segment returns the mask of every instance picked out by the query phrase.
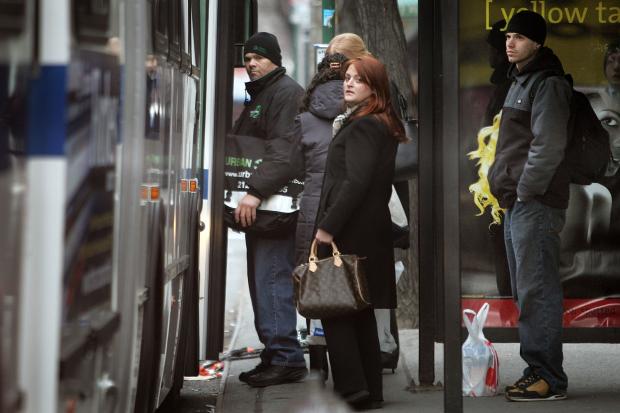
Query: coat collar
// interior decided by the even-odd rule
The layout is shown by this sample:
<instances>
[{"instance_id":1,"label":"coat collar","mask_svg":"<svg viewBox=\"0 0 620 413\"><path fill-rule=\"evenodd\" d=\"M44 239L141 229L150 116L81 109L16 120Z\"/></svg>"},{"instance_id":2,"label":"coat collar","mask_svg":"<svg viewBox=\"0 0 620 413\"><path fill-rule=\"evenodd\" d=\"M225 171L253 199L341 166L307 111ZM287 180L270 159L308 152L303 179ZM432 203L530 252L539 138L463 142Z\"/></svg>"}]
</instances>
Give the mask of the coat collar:
<instances>
[{"instance_id":1,"label":"coat collar","mask_svg":"<svg viewBox=\"0 0 620 413\"><path fill-rule=\"evenodd\" d=\"M511 64L508 72L508 76L518 82L522 85L526 84L533 74L541 71L552 72L557 75L563 75L564 71L563 67L559 59L549 47L541 47L534 58L520 71L517 69L516 64Z\"/></svg>"},{"instance_id":2,"label":"coat collar","mask_svg":"<svg viewBox=\"0 0 620 413\"><path fill-rule=\"evenodd\" d=\"M257 80L251 81L245 83L246 89L252 99L255 99L258 94L268 86L274 83L285 74L286 70L284 67L278 67L272 71Z\"/></svg>"}]
</instances>

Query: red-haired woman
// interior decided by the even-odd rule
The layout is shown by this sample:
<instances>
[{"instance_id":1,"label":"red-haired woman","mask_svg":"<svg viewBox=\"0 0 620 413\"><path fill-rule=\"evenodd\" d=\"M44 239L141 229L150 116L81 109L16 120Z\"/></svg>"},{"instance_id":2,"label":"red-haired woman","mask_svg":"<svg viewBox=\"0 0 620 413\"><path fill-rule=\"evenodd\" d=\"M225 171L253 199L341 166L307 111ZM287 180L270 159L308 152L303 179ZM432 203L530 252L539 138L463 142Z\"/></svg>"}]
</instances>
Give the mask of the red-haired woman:
<instances>
[{"instance_id":1,"label":"red-haired woman","mask_svg":"<svg viewBox=\"0 0 620 413\"><path fill-rule=\"evenodd\" d=\"M333 131L334 136L329 148L317 220L316 240L324 245L334 241L342 254L354 254L367 258L361 262L367 277L372 307L353 315L322 320L326 338L335 388L352 406L358 409L380 408L383 401L380 350L373 308L396 308L396 293L390 211L388 207L393 179L395 157L398 143L406 139L402 125L392 108L390 100L390 86L384 65L373 57L365 56L350 60L344 66L345 76L343 86L346 111L334 120ZM324 255L328 250L326 245L320 249Z\"/></svg>"}]
</instances>

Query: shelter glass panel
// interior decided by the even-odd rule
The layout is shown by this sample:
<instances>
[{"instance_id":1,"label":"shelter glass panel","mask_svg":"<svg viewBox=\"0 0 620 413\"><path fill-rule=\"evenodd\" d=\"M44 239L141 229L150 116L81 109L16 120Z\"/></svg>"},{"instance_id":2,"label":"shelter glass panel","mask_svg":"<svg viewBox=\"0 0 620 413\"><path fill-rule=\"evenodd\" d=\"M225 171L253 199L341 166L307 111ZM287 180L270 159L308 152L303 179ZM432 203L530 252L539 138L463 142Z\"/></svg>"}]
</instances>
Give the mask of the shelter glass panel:
<instances>
[{"instance_id":1,"label":"shelter glass panel","mask_svg":"<svg viewBox=\"0 0 620 413\"><path fill-rule=\"evenodd\" d=\"M547 23L546 46L552 49L574 81L574 88L585 93L603 126L609 132L611 149L615 159L620 159L620 37L618 30L620 19L620 0L534 1L500 0L475 0L460 8L459 26L460 96L460 200L461 266L463 306L477 310L486 300L492 305L487 325L495 327L515 327L517 322L517 309L511 298L511 286L501 223L496 225L488 207L481 213L470 191L476 183L485 188L486 176L483 169L493 161L493 142L499 123L492 121L502 107L505 94L512 81L506 77L508 65L505 56L505 23L500 20L509 21L519 10L528 9L543 15ZM560 275L564 293L564 327L620 327L620 170L610 167L608 176L586 186L571 184L566 222L561 233L561 254ZM470 159L471 153L482 149L492 149L479 159ZM496 23L499 30L491 30Z\"/></svg>"}]
</instances>

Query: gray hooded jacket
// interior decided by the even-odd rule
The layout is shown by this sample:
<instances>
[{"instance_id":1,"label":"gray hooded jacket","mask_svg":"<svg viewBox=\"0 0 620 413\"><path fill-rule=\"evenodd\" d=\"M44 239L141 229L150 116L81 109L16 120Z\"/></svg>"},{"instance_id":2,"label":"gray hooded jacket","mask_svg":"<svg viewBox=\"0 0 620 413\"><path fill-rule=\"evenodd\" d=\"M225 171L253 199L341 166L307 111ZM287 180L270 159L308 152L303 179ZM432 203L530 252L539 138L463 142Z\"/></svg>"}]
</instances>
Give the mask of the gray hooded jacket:
<instances>
[{"instance_id":1,"label":"gray hooded jacket","mask_svg":"<svg viewBox=\"0 0 620 413\"><path fill-rule=\"evenodd\" d=\"M328 148L332 138L332 124L335 117L343 111L343 80L331 80L316 87L312 93L308 112L304 112L298 115L295 122L295 132L301 143L304 163L304 191L301 199L296 232L296 240L295 261L297 265L308 261L310 247L314 234L315 221L318 209Z\"/></svg>"},{"instance_id":2,"label":"gray hooded jacket","mask_svg":"<svg viewBox=\"0 0 620 413\"><path fill-rule=\"evenodd\" d=\"M564 71L559 60L550 49L543 47L532 61L520 72L513 65L509 73L513 80L512 85L504 102L494 162L489 171L488 178L491 191L503 208L511 208L519 197L523 202L535 199L550 207L559 208L566 208L568 204L569 188L569 174L563 162L568 138L568 124L570 112L571 87L563 75ZM531 100L531 90L538 77L544 76L549 71L553 76L543 78L535 94Z\"/></svg>"}]
</instances>

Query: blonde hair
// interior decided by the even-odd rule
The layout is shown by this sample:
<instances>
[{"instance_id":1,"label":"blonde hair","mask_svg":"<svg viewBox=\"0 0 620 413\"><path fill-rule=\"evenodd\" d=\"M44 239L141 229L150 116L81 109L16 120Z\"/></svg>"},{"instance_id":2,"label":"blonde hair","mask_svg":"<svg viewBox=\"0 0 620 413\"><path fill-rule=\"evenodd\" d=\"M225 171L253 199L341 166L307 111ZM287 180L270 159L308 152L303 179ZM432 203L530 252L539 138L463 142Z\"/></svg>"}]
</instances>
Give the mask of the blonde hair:
<instances>
[{"instance_id":1,"label":"blonde hair","mask_svg":"<svg viewBox=\"0 0 620 413\"><path fill-rule=\"evenodd\" d=\"M491 192L488 180L488 172L494 161L501 117L501 111L494 117L492 125L482 128L479 132L477 137L478 143L478 149L467 154L470 160L478 159L478 175L479 178L477 182L469 186L469 191L474 195L474 202L480 212L478 216L482 215L488 207L493 221L491 225L496 224L500 224L505 210L501 208L498 201Z\"/></svg>"},{"instance_id":2,"label":"blonde hair","mask_svg":"<svg viewBox=\"0 0 620 413\"><path fill-rule=\"evenodd\" d=\"M343 33L334 37L330 42L326 50L327 54L341 53L349 59L359 58L366 56L372 56L372 54L368 51L364 42L361 37L353 33Z\"/></svg>"}]
</instances>

